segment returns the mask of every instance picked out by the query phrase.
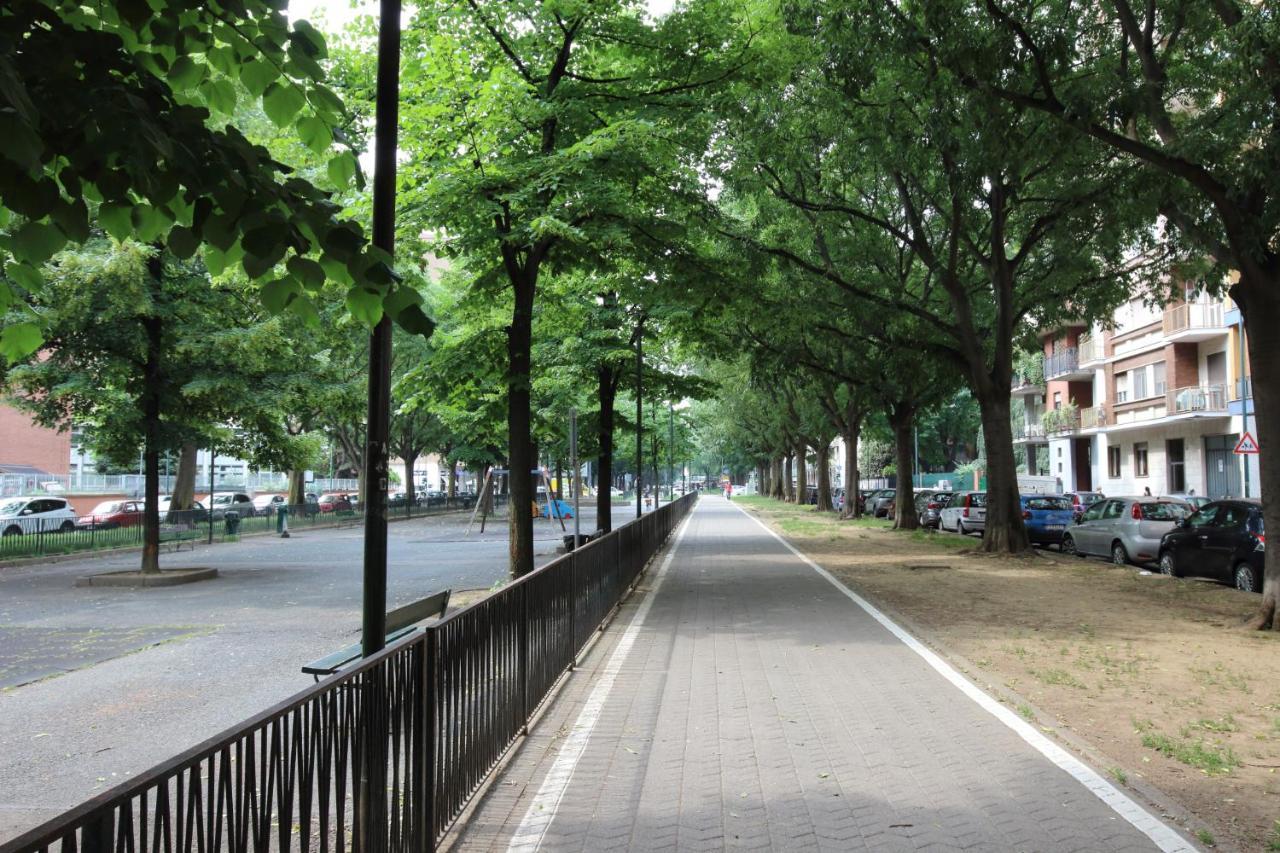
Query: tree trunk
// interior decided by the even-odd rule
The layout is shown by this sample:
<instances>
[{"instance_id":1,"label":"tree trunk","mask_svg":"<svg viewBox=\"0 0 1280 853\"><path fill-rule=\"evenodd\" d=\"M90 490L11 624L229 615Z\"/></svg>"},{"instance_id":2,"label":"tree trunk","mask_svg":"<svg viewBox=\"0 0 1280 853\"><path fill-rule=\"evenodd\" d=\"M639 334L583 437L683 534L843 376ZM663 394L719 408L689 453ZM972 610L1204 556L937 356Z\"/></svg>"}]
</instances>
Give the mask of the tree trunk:
<instances>
[{"instance_id":1,"label":"tree trunk","mask_svg":"<svg viewBox=\"0 0 1280 853\"><path fill-rule=\"evenodd\" d=\"M406 446L402 451L401 456L405 466L405 476L406 512L411 514L413 508L416 504L416 486L414 472L418 451Z\"/></svg>"},{"instance_id":2,"label":"tree trunk","mask_svg":"<svg viewBox=\"0 0 1280 853\"><path fill-rule=\"evenodd\" d=\"M817 466L817 499L816 510L820 512L828 512L833 510L832 494L830 470L830 442L824 442L820 440L816 446Z\"/></svg>"},{"instance_id":3,"label":"tree trunk","mask_svg":"<svg viewBox=\"0 0 1280 853\"><path fill-rule=\"evenodd\" d=\"M611 531L614 441L616 383L614 369L602 365L597 370L599 407L598 438L599 453L597 461L598 473L596 480L599 485L597 492L597 530L605 532Z\"/></svg>"},{"instance_id":4,"label":"tree trunk","mask_svg":"<svg viewBox=\"0 0 1280 853\"><path fill-rule=\"evenodd\" d=\"M987 470L986 510L982 549L989 552L1016 553L1027 550L1030 546L1028 536L1023 522L1016 474L1017 464L1012 442L1012 430L1010 422L1010 407L1009 380L1001 384L998 380L990 384L979 397L980 410L986 449Z\"/></svg>"},{"instance_id":5,"label":"tree trunk","mask_svg":"<svg viewBox=\"0 0 1280 853\"><path fill-rule=\"evenodd\" d=\"M292 507L296 507L304 505L306 501L305 496L305 470L294 470L289 473L289 487L287 499L288 504Z\"/></svg>"},{"instance_id":6,"label":"tree trunk","mask_svg":"<svg viewBox=\"0 0 1280 853\"><path fill-rule=\"evenodd\" d=\"M554 496L556 500L564 500L563 477L563 460L557 457L555 461L555 481Z\"/></svg>"},{"instance_id":7,"label":"tree trunk","mask_svg":"<svg viewBox=\"0 0 1280 853\"><path fill-rule=\"evenodd\" d=\"M167 521L171 523L189 522L193 520L190 514L194 501L198 448L194 442L183 442L180 450L177 469L170 498Z\"/></svg>"},{"instance_id":8,"label":"tree trunk","mask_svg":"<svg viewBox=\"0 0 1280 853\"><path fill-rule=\"evenodd\" d=\"M895 461L897 472L897 489L895 501L896 506L894 524L895 529L913 530L919 527L919 519L915 512L913 475L914 467L914 433L915 411L914 405L900 402L894 405L890 417L890 423L894 431L895 451Z\"/></svg>"},{"instance_id":9,"label":"tree trunk","mask_svg":"<svg viewBox=\"0 0 1280 853\"><path fill-rule=\"evenodd\" d=\"M769 496L776 500L785 500L785 492L783 484L784 479L783 468L783 456L780 454L774 457L771 464L772 471L771 476L771 490Z\"/></svg>"},{"instance_id":10,"label":"tree trunk","mask_svg":"<svg viewBox=\"0 0 1280 853\"><path fill-rule=\"evenodd\" d=\"M453 459L447 459L446 462L448 466L447 485L447 498L452 499L457 498L457 462Z\"/></svg>"},{"instance_id":11,"label":"tree trunk","mask_svg":"<svg viewBox=\"0 0 1280 853\"><path fill-rule=\"evenodd\" d=\"M859 502L860 486L859 488L860 474L858 463L858 443L860 439L861 416L857 415L846 420L843 436L845 444L844 468L845 496L841 517L845 519L857 518L861 516Z\"/></svg>"},{"instance_id":12,"label":"tree trunk","mask_svg":"<svg viewBox=\"0 0 1280 853\"><path fill-rule=\"evenodd\" d=\"M142 320L147 343L142 400L144 424L144 515L143 546L140 571L144 573L156 573L160 572L159 563L160 523L158 510L159 488L159 447L161 374L162 320L157 317L147 317Z\"/></svg>"},{"instance_id":13,"label":"tree trunk","mask_svg":"<svg viewBox=\"0 0 1280 853\"><path fill-rule=\"evenodd\" d=\"M767 493L767 476L765 463L757 463L756 467L757 487L758 494L763 495Z\"/></svg>"},{"instance_id":14,"label":"tree trunk","mask_svg":"<svg viewBox=\"0 0 1280 853\"><path fill-rule=\"evenodd\" d=\"M799 440L795 445L796 473L796 503L800 505L807 505L808 498L807 463L807 454L808 448L805 440Z\"/></svg>"},{"instance_id":15,"label":"tree trunk","mask_svg":"<svg viewBox=\"0 0 1280 853\"><path fill-rule=\"evenodd\" d=\"M513 282L514 298L512 322L508 329L508 452L510 463L509 557L511 578L517 578L531 572L534 567L532 504L534 500L531 475L536 463L531 435L530 378L530 356L532 332L532 316L535 286L532 280ZM453 475L451 466L451 490L453 486Z\"/></svg>"},{"instance_id":16,"label":"tree trunk","mask_svg":"<svg viewBox=\"0 0 1280 853\"><path fill-rule=\"evenodd\" d=\"M793 455L791 452L784 454L783 469L783 501L795 503L795 489L793 477Z\"/></svg>"},{"instance_id":17,"label":"tree trunk","mask_svg":"<svg viewBox=\"0 0 1280 853\"><path fill-rule=\"evenodd\" d=\"M1263 269L1242 274L1240 282L1232 289L1232 296L1241 308L1246 328L1253 394L1254 414L1251 425L1262 452L1259 457L1260 471L1259 493L1263 498L1264 526L1271 531L1280 531L1280 456L1270 456L1273 449L1280 453L1280 336L1276 332L1280 324L1280 270ZM1280 630L1280 548L1272 547L1265 552L1262 602L1259 612L1249 623L1249 627Z\"/></svg>"}]
</instances>

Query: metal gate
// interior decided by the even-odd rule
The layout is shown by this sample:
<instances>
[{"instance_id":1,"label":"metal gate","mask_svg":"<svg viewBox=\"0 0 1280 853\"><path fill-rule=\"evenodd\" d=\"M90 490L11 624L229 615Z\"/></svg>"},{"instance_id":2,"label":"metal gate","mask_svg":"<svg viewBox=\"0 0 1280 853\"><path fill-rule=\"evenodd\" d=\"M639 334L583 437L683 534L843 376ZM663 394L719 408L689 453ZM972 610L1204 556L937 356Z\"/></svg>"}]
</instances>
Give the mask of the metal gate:
<instances>
[{"instance_id":1,"label":"metal gate","mask_svg":"<svg viewBox=\"0 0 1280 853\"><path fill-rule=\"evenodd\" d=\"M1240 466L1233 450L1239 438L1234 434L1228 435L1206 436L1204 440L1205 449L1206 495L1211 498L1218 499L1229 497L1238 497L1242 495Z\"/></svg>"}]
</instances>

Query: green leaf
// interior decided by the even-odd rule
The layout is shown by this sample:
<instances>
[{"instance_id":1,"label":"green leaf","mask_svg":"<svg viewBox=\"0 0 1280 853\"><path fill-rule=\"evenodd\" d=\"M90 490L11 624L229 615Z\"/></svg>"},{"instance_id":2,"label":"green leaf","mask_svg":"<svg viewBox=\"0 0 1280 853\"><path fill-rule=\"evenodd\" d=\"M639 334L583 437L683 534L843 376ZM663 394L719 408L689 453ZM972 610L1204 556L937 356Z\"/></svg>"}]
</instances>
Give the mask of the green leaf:
<instances>
[{"instance_id":1,"label":"green leaf","mask_svg":"<svg viewBox=\"0 0 1280 853\"><path fill-rule=\"evenodd\" d=\"M40 328L34 323L25 322L6 326L0 333L0 355L7 359L11 363L15 363L25 358L38 350L43 341L43 336Z\"/></svg>"},{"instance_id":2,"label":"green leaf","mask_svg":"<svg viewBox=\"0 0 1280 853\"><path fill-rule=\"evenodd\" d=\"M322 155L328 152L333 142L332 132L326 122L313 116L305 116L297 121L297 129L302 142L312 151L318 155Z\"/></svg>"},{"instance_id":3,"label":"green leaf","mask_svg":"<svg viewBox=\"0 0 1280 853\"><path fill-rule=\"evenodd\" d=\"M299 317L308 325L316 325L320 319L318 311L312 299L307 294L300 294L290 302L288 307L290 311Z\"/></svg>"},{"instance_id":4,"label":"green leaf","mask_svg":"<svg viewBox=\"0 0 1280 853\"><path fill-rule=\"evenodd\" d=\"M132 219L134 230L139 240L146 243L154 243L172 223L172 219L161 209L148 204L139 204L134 206L132 213Z\"/></svg>"},{"instance_id":5,"label":"green leaf","mask_svg":"<svg viewBox=\"0 0 1280 853\"><path fill-rule=\"evenodd\" d=\"M413 304L406 307L394 316L394 321L408 333L428 338L433 334L436 324L423 310L420 305Z\"/></svg>"},{"instance_id":6,"label":"green leaf","mask_svg":"<svg viewBox=\"0 0 1280 853\"><path fill-rule=\"evenodd\" d=\"M42 264L51 258L67 243L66 236L55 225L38 222L27 222L13 235L12 244L14 254L21 260L34 265Z\"/></svg>"},{"instance_id":7,"label":"green leaf","mask_svg":"<svg viewBox=\"0 0 1280 853\"><path fill-rule=\"evenodd\" d=\"M5 267L6 276L17 283L30 292L37 291L43 287L45 278L37 267L27 264L15 262L10 262Z\"/></svg>"},{"instance_id":8,"label":"green leaf","mask_svg":"<svg viewBox=\"0 0 1280 853\"><path fill-rule=\"evenodd\" d=\"M192 257L199 247L199 242L194 233L191 229L183 226L176 226L170 230L166 242L168 249L177 257L184 260Z\"/></svg>"},{"instance_id":9,"label":"green leaf","mask_svg":"<svg viewBox=\"0 0 1280 853\"><path fill-rule=\"evenodd\" d=\"M311 259L293 255L287 262L287 269L308 289L320 289L324 285L326 278L325 271L321 264Z\"/></svg>"},{"instance_id":10,"label":"green leaf","mask_svg":"<svg viewBox=\"0 0 1280 853\"><path fill-rule=\"evenodd\" d=\"M350 151L343 151L328 161L327 170L330 181L339 189L345 189L349 187L357 171L357 160Z\"/></svg>"},{"instance_id":11,"label":"green leaf","mask_svg":"<svg viewBox=\"0 0 1280 853\"><path fill-rule=\"evenodd\" d=\"M87 206L82 199L78 198L69 203L61 203L55 207L51 214L53 220L68 238L76 242L82 242L90 238L90 229Z\"/></svg>"},{"instance_id":12,"label":"green leaf","mask_svg":"<svg viewBox=\"0 0 1280 853\"><path fill-rule=\"evenodd\" d=\"M203 259L207 270L211 276L216 277L221 275L225 270L228 263L226 253L222 250L210 245L205 245L203 253Z\"/></svg>"},{"instance_id":13,"label":"green leaf","mask_svg":"<svg viewBox=\"0 0 1280 853\"><path fill-rule=\"evenodd\" d=\"M132 213L132 205L124 205L112 203L103 203L99 209L98 214L98 219L105 231L118 241L124 241L133 235Z\"/></svg>"},{"instance_id":14,"label":"green leaf","mask_svg":"<svg viewBox=\"0 0 1280 853\"><path fill-rule=\"evenodd\" d=\"M284 84L272 83L263 94L263 108L269 118L279 127L285 127L290 123L305 103L305 97L297 87L291 83Z\"/></svg>"},{"instance_id":15,"label":"green leaf","mask_svg":"<svg viewBox=\"0 0 1280 853\"><path fill-rule=\"evenodd\" d=\"M187 56L179 56L170 67L167 77L172 87L177 91L187 90L195 86L204 78L206 71L206 65L196 62Z\"/></svg>"},{"instance_id":16,"label":"green leaf","mask_svg":"<svg viewBox=\"0 0 1280 853\"><path fill-rule=\"evenodd\" d=\"M267 61L255 59L250 59L240 67L240 81L254 97L261 97L270 85L279 78L281 72Z\"/></svg>"},{"instance_id":17,"label":"green leaf","mask_svg":"<svg viewBox=\"0 0 1280 853\"><path fill-rule=\"evenodd\" d=\"M199 91L204 101L211 111L227 115L233 115L238 99L234 85L226 79L207 80L200 84Z\"/></svg>"},{"instance_id":18,"label":"green leaf","mask_svg":"<svg viewBox=\"0 0 1280 853\"><path fill-rule=\"evenodd\" d=\"M298 284L293 278L278 278L264 284L261 289L261 295L264 306L273 314L279 314L302 292Z\"/></svg>"},{"instance_id":19,"label":"green leaf","mask_svg":"<svg viewBox=\"0 0 1280 853\"><path fill-rule=\"evenodd\" d=\"M334 119L341 117L345 112L344 104L337 94L324 85L312 85L307 92L308 99L318 111Z\"/></svg>"},{"instance_id":20,"label":"green leaf","mask_svg":"<svg viewBox=\"0 0 1280 853\"><path fill-rule=\"evenodd\" d=\"M347 292L346 303L349 311L356 319L367 327L371 328L381 320L383 314L381 294L360 287L353 287Z\"/></svg>"}]
</instances>

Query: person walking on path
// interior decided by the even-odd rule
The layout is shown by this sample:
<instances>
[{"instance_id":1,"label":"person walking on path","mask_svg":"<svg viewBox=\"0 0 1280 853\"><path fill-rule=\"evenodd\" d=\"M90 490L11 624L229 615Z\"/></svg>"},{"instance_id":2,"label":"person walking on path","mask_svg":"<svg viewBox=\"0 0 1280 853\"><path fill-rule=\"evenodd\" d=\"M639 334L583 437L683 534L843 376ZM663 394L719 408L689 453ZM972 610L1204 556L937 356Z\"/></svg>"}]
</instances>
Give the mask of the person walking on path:
<instances>
[{"instance_id":1,"label":"person walking on path","mask_svg":"<svg viewBox=\"0 0 1280 853\"><path fill-rule=\"evenodd\" d=\"M724 497L728 500L732 499L732 483L726 483L724 489Z\"/></svg>"}]
</instances>

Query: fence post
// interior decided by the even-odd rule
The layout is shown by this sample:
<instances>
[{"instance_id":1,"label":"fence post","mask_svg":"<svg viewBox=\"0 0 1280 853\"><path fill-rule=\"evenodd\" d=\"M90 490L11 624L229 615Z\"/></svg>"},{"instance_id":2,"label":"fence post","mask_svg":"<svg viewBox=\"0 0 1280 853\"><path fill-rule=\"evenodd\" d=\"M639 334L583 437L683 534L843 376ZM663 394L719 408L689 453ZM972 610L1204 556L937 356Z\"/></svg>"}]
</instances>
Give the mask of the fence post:
<instances>
[{"instance_id":1,"label":"fence post","mask_svg":"<svg viewBox=\"0 0 1280 853\"><path fill-rule=\"evenodd\" d=\"M569 636L570 650L568 670L572 671L576 669L576 663L577 645L576 641L577 613L577 556L579 552L575 538L575 549L568 555L569 563Z\"/></svg>"},{"instance_id":2,"label":"fence post","mask_svg":"<svg viewBox=\"0 0 1280 853\"><path fill-rule=\"evenodd\" d=\"M522 735L528 735L529 707L528 697L529 675L529 629L528 594L529 582L523 582L520 589L520 611L518 649Z\"/></svg>"},{"instance_id":3,"label":"fence post","mask_svg":"<svg viewBox=\"0 0 1280 853\"><path fill-rule=\"evenodd\" d=\"M423 681L421 687L424 705L424 712L422 740L423 757L422 766L422 783L418 788L422 797L422 823L425 829L422 847L428 853L435 853L437 838L436 799L436 776L438 748L437 684L438 678L437 650L438 644L437 629L433 626L425 629L425 640L423 648Z\"/></svg>"},{"instance_id":4,"label":"fence post","mask_svg":"<svg viewBox=\"0 0 1280 853\"><path fill-rule=\"evenodd\" d=\"M81 835L81 847L82 853L110 853L114 850L115 834L114 808L105 808L97 817L83 827Z\"/></svg>"}]
</instances>

